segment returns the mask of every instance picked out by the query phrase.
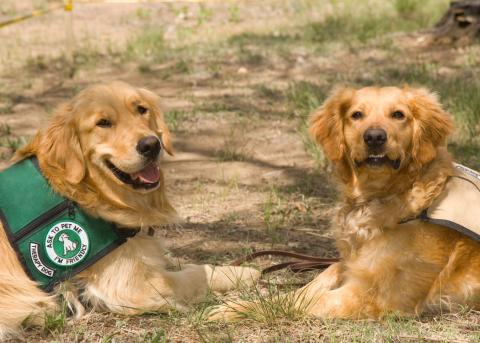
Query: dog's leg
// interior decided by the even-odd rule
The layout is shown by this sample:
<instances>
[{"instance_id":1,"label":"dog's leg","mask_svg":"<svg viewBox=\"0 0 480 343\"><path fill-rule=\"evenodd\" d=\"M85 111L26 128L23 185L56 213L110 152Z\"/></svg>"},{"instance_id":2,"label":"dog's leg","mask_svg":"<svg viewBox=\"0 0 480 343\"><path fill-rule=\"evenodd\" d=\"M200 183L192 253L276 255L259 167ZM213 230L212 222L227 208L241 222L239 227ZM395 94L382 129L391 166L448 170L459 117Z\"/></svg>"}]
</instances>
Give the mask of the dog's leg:
<instances>
[{"instance_id":1,"label":"dog's leg","mask_svg":"<svg viewBox=\"0 0 480 343\"><path fill-rule=\"evenodd\" d=\"M95 281L91 280L86 286L86 292L84 296L91 304L100 309L106 308L114 312L128 314L137 314L152 311L165 311L172 308L180 310L185 310L189 304L199 301L208 294L209 289L216 291L225 291L241 284L251 284L259 277L259 272L255 269L239 267L214 267L207 265L187 265L179 271L169 271L143 265L139 263L127 273L124 267L121 273L115 272L114 264L98 273Z\"/></svg>"},{"instance_id":2,"label":"dog's leg","mask_svg":"<svg viewBox=\"0 0 480 343\"><path fill-rule=\"evenodd\" d=\"M206 265L204 266L208 271L209 275L209 288L215 292L225 292L232 289L244 286L251 286L260 278L260 271L250 267L230 266L214 266Z\"/></svg>"},{"instance_id":3,"label":"dog's leg","mask_svg":"<svg viewBox=\"0 0 480 343\"><path fill-rule=\"evenodd\" d=\"M259 273L256 269L241 267L214 267L207 265L186 265L177 271L167 270L168 265L165 252L157 240L144 237L135 237L108 255L80 274L79 279L85 284L83 297L97 309L107 309L114 312L130 314L136 314L148 311L165 311L171 308L186 309L188 304L195 302L206 296L209 290L216 291L225 291L233 288L240 283L251 284L259 277Z\"/></svg>"},{"instance_id":4,"label":"dog's leg","mask_svg":"<svg viewBox=\"0 0 480 343\"><path fill-rule=\"evenodd\" d=\"M430 312L449 311L456 308L458 309L458 304L462 304L468 306L476 308L480 308L480 276L478 272L480 264L480 259L479 255L474 253L479 249L478 243L474 243L463 239L457 243L445 266L438 276L430 289L425 301L420 303L416 309L419 314L425 311Z\"/></svg>"},{"instance_id":5,"label":"dog's leg","mask_svg":"<svg viewBox=\"0 0 480 343\"><path fill-rule=\"evenodd\" d=\"M57 307L54 297L49 296L36 287L35 283L24 277L18 276L13 276L9 274L0 274L0 341L11 335L15 334L23 323L28 323L31 325L43 326L46 313L55 311Z\"/></svg>"},{"instance_id":6,"label":"dog's leg","mask_svg":"<svg viewBox=\"0 0 480 343\"><path fill-rule=\"evenodd\" d=\"M309 313L312 311L311 309L315 302L318 296L326 291L337 288L342 283L342 273L343 267L341 263L335 263L329 267L308 284L300 289L299 290L282 295L283 298L291 297L297 309ZM231 321L242 318L246 312L253 311L261 311L264 309L255 302L249 301L232 301L223 305L217 306L210 310L209 320L222 320Z\"/></svg>"}]
</instances>

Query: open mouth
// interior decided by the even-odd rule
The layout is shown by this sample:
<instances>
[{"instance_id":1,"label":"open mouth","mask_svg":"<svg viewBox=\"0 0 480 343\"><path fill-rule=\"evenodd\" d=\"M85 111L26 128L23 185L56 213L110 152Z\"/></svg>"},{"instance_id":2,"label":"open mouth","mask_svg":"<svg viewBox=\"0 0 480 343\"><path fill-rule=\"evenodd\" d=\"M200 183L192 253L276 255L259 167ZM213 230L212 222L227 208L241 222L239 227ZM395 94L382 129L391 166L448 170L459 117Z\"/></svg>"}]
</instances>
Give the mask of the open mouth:
<instances>
[{"instance_id":1,"label":"open mouth","mask_svg":"<svg viewBox=\"0 0 480 343\"><path fill-rule=\"evenodd\" d=\"M356 162L357 166L359 166L363 164L367 164L369 166L378 167L386 165L386 166L390 166L395 169L399 169L400 165L400 159L392 160L387 157L386 154L370 154L364 161L360 162Z\"/></svg>"},{"instance_id":2,"label":"open mouth","mask_svg":"<svg viewBox=\"0 0 480 343\"><path fill-rule=\"evenodd\" d=\"M142 169L136 172L132 173L127 173L123 171L116 167L113 163L107 160L105 162L107 166L117 178L122 182L126 184L130 185L135 189L150 189L154 188L159 185L160 179L160 174L158 166L153 162L149 164Z\"/></svg>"}]
</instances>

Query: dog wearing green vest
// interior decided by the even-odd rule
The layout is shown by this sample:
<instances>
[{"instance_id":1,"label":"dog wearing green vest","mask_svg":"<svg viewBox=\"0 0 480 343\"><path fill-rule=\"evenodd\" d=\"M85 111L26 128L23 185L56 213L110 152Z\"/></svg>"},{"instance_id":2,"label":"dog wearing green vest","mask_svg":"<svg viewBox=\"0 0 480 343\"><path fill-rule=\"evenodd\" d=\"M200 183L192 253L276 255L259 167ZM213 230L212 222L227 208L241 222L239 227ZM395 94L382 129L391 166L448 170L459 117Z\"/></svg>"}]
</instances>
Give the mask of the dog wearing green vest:
<instances>
[{"instance_id":1,"label":"dog wearing green vest","mask_svg":"<svg viewBox=\"0 0 480 343\"><path fill-rule=\"evenodd\" d=\"M144 312L163 311L173 308L185 311L190 304L203 298L208 291L223 292L242 284L252 284L259 276L259 272L253 268L203 265L186 265L180 270L172 269L161 241L150 234L156 227L176 222L177 215L165 196L164 178L161 169L161 157L164 152L172 154L170 135L158 104L159 98L148 90L135 88L121 81L91 86L80 92L74 99L59 107L47 128L40 130L28 144L17 152L11 167L0 173L0 214L3 228L0 233L0 339L14 334L22 324L43 325L45 314L58 310L61 294L76 318L80 318L87 308L124 314L139 314Z\"/></svg>"}]
</instances>

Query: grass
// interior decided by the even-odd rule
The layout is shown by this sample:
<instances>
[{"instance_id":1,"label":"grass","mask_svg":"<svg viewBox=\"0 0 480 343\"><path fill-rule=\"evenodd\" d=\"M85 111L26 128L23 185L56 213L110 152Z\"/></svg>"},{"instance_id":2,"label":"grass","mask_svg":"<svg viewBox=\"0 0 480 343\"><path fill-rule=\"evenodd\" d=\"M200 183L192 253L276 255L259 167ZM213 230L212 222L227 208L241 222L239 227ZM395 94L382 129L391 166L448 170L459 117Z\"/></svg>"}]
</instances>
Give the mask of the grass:
<instances>
[{"instance_id":1,"label":"grass","mask_svg":"<svg viewBox=\"0 0 480 343\"><path fill-rule=\"evenodd\" d=\"M289 34L285 33L275 33L270 34L260 33L245 32L233 36L228 39L228 43L231 45L235 45L241 47L249 46L253 45L258 46L269 47L273 46L277 44L286 44L291 43L296 41L295 37Z\"/></svg>"},{"instance_id":2,"label":"grass","mask_svg":"<svg viewBox=\"0 0 480 343\"><path fill-rule=\"evenodd\" d=\"M129 42L123 54L124 58L128 60L139 60L143 63L160 63L166 61L168 57L169 49L167 49L164 38L164 33L162 29L158 27L146 29L143 33Z\"/></svg>"},{"instance_id":3,"label":"grass","mask_svg":"<svg viewBox=\"0 0 480 343\"><path fill-rule=\"evenodd\" d=\"M280 233L278 231L285 222L285 213L282 209L282 202L278 194L277 190L272 186L266 200L263 205L263 221L271 241L272 246L279 241L280 237Z\"/></svg>"},{"instance_id":4,"label":"grass","mask_svg":"<svg viewBox=\"0 0 480 343\"><path fill-rule=\"evenodd\" d=\"M52 313L46 313L44 319L44 331L49 333L54 336L58 335L63 333L67 320L67 302L62 299L59 311Z\"/></svg>"},{"instance_id":5,"label":"grass","mask_svg":"<svg viewBox=\"0 0 480 343\"><path fill-rule=\"evenodd\" d=\"M332 251L326 227L335 196L332 185L326 179L324 156L307 134L308 117L324 100L332 88L339 83L356 86L409 84L427 87L439 93L442 102L455 117L459 132L449 147L458 161L480 170L480 146L478 139L479 107L478 50L457 50L439 60L445 51L437 50L433 53L405 51L396 39L401 32L420 30L432 25L448 5L448 1L380 0L341 1L298 0L287 4L275 3L271 15L265 10L255 26L250 22L260 2L249 4L247 13L241 3L229 5L220 25L206 31L223 12L206 5L172 5L172 15L184 18L174 24L175 40L166 36L167 25L157 25L157 11L142 8L132 13L136 18L149 23L140 34L130 39L124 51L113 47L102 54L95 50L79 51L76 57L79 73L67 83L79 88L108 74L121 75L136 84L146 82L169 90L174 102L192 101L196 107L176 105L174 110L164 113L167 124L180 140L190 134L188 123L193 119L198 127L212 121L222 121L222 129L213 131L211 148L216 157L215 163L231 175L231 168L247 168L258 160L283 169L278 183L265 185L258 174L272 171L267 168L248 169L247 178L239 173L219 181L212 175L204 175L196 165L189 171L182 169L187 178L169 182L179 212L188 211L199 224L198 231L192 232L186 250L191 261L200 256L202 263L226 262L233 252L221 240L242 241L240 249L275 247L319 254ZM177 312L129 317L97 314L72 325L66 323L65 312L46 317L46 333L28 336L30 340L52 341L157 342L175 341L220 342L266 341L273 342L328 342L479 341L478 312L420 318L400 318L393 316L381 321L347 321L306 318L301 310L293 306L292 298L280 297L276 282L288 282L292 276L281 271L257 287L238 291L240 299L259 301L259 306L246 315L248 321L236 324L208 323L204 319L208 308L233 297L233 292L224 298L212 294L186 314ZM29 80L63 77L64 58L37 57L28 61ZM267 157L271 138L250 134L260 132L272 132L281 137L298 134L296 141L284 148L286 156L294 156L295 160ZM16 127L0 126L0 145L9 151L18 148ZM62 93L34 93L35 85L27 94L36 94L41 106L50 106L67 96ZM207 37L220 27L227 38L203 43L181 44L198 36ZM204 91L218 90L222 95L211 97L192 95ZM6 101L0 111L10 114L15 101ZM182 237L178 232L168 231L166 239ZM212 77L197 77L197 72L206 70ZM213 235L202 229L203 225L214 228ZM246 67L249 73L238 75L239 67ZM281 23L269 21L271 17L285 20ZM275 114L261 107L276 107ZM127 76L123 67L132 65ZM182 162L177 168L195 164ZM96 73L97 64L102 67L102 72ZM228 34L230 25L238 25ZM0 8L10 11L3 2ZM284 6L283 12L273 12ZM451 69L445 75L444 66ZM312 171L312 159L317 167Z\"/></svg>"},{"instance_id":6,"label":"grass","mask_svg":"<svg viewBox=\"0 0 480 343\"><path fill-rule=\"evenodd\" d=\"M244 161L249 159L251 155L252 151L249 145L249 139L247 136L247 130L245 122L241 120L237 120L237 122L232 124L230 128L228 133L223 136L223 144L221 144L221 148L216 149L215 154L218 160L222 162L237 161Z\"/></svg>"},{"instance_id":7,"label":"grass","mask_svg":"<svg viewBox=\"0 0 480 343\"><path fill-rule=\"evenodd\" d=\"M182 123L188 119L186 118L191 118L193 115L188 112L177 110L172 110L167 112L166 112L164 116L166 124L170 131L175 132L180 130L182 126Z\"/></svg>"},{"instance_id":8,"label":"grass","mask_svg":"<svg viewBox=\"0 0 480 343\"><path fill-rule=\"evenodd\" d=\"M439 1L431 0L420 1L412 0L397 0L381 3L377 1L367 1L343 2L331 0L332 1L324 1L324 14L321 20L310 22L293 30L289 28L285 28L269 33L259 33L245 32L232 36L228 42L243 49L247 46L274 47L296 44L304 45L309 43L322 44L334 42L346 45L364 43L372 39L394 32L403 31L412 31L430 27L437 21L447 8L449 2L444 0ZM331 9L327 10L329 5Z\"/></svg>"},{"instance_id":9,"label":"grass","mask_svg":"<svg viewBox=\"0 0 480 343\"><path fill-rule=\"evenodd\" d=\"M322 43L334 41L340 41L340 36L343 43L351 44L357 42L364 43L373 38L393 32L401 31L403 32L417 30L429 27L435 23L444 12L447 5L447 1L438 1L428 0L420 2L413 0L393 0L394 10L387 3L383 6L373 4L367 1L358 1L354 3L349 2L343 3L331 2L333 6L333 13L325 17L322 21L309 23L305 26L303 39L318 43Z\"/></svg>"},{"instance_id":10,"label":"grass","mask_svg":"<svg viewBox=\"0 0 480 343\"><path fill-rule=\"evenodd\" d=\"M267 280L265 287L253 287L249 289L242 289L240 292L240 300L227 303L223 305L231 308L235 312L242 318L271 326L286 321L298 322L306 318L306 309L309 304L302 295L301 293L289 292L293 289L279 289L276 283L271 280ZM236 311L236 306L240 306L240 312Z\"/></svg>"},{"instance_id":11,"label":"grass","mask_svg":"<svg viewBox=\"0 0 480 343\"><path fill-rule=\"evenodd\" d=\"M297 118L298 122L297 130L301 136L305 149L314 160L317 168L320 168L325 166L326 161L322 151L318 148L317 144L313 141L308 132L309 122L309 116L315 109L319 107L322 102L326 97L326 92L325 88L308 82L300 82L291 84L286 93L290 109L293 116Z\"/></svg>"},{"instance_id":12,"label":"grass","mask_svg":"<svg viewBox=\"0 0 480 343\"><path fill-rule=\"evenodd\" d=\"M0 124L0 147L6 148L9 150L7 154L4 150L0 154L0 158L8 158L20 147L27 143L26 137L22 136L17 137L13 135L11 127L7 124L3 123L4 124Z\"/></svg>"}]
</instances>

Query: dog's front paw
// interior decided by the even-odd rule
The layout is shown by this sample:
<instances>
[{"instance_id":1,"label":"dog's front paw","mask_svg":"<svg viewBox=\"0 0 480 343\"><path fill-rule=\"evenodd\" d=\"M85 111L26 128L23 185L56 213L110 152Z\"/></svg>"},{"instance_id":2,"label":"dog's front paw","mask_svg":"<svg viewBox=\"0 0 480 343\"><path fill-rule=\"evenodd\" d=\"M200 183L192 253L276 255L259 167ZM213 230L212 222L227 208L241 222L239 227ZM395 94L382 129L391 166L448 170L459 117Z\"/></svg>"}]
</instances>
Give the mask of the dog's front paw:
<instances>
[{"instance_id":1,"label":"dog's front paw","mask_svg":"<svg viewBox=\"0 0 480 343\"><path fill-rule=\"evenodd\" d=\"M218 266L216 267L212 267L212 275L210 283L210 286L213 291L224 292L235 288L239 288L253 285L259 278L261 274L258 270L249 267L229 266Z\"/></svg>"},{"instance_id":2,"label":"dog's front paw","mask_svg":"<svg viewBox=\"0 0 480 343\"><path fill-rule=\"evenodd\" d=\"M242 309L244 312L245 308L243 307L239 307L239 304L232 303L228 303L223 305L214 306L207 310L208 312L206 319L208 321L223 321L230 322L238 320L245 316L242 315Z\"/></svg>"}]
</instances>

